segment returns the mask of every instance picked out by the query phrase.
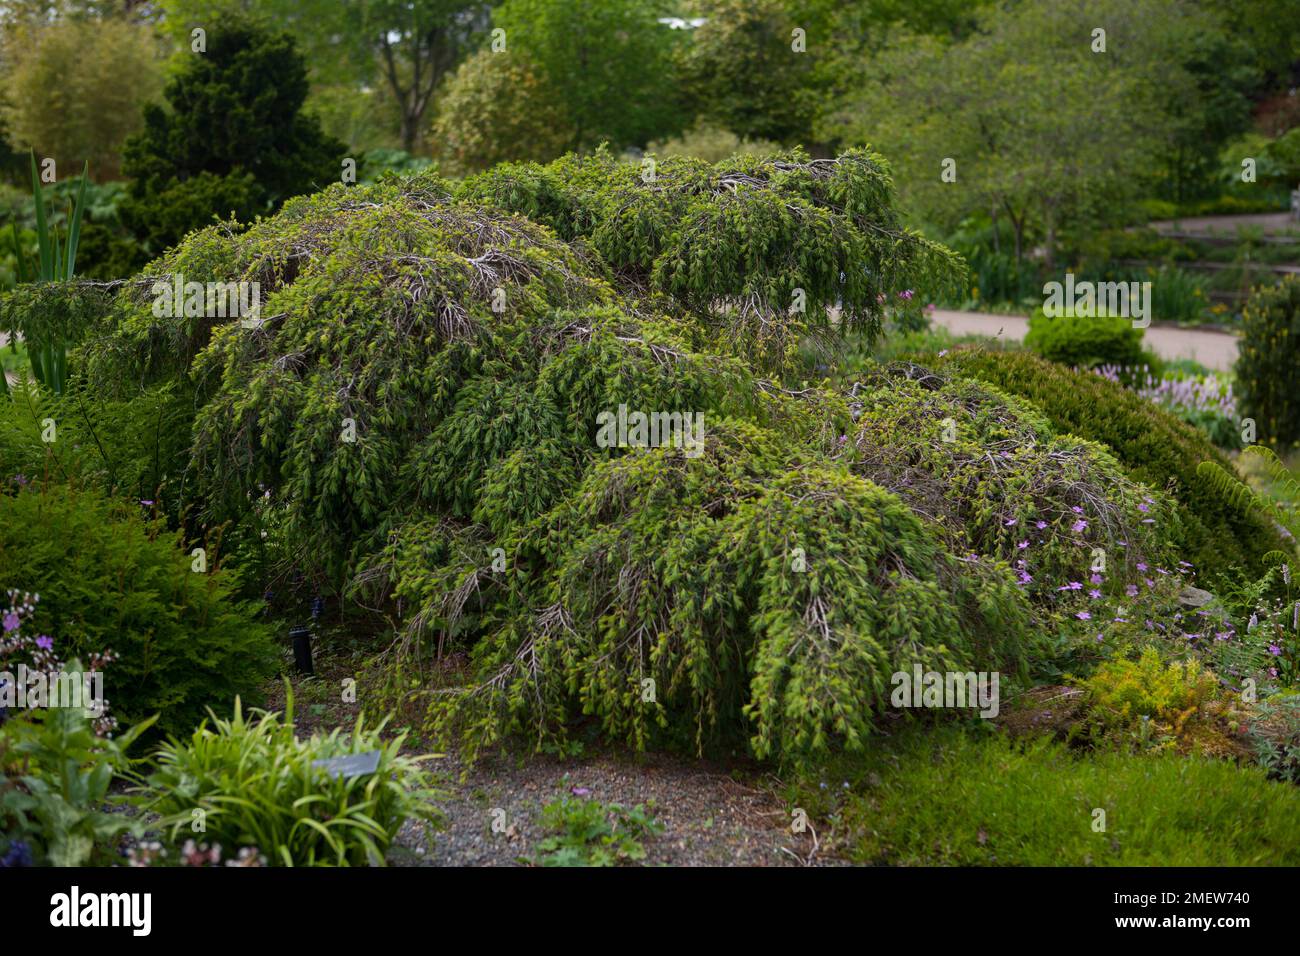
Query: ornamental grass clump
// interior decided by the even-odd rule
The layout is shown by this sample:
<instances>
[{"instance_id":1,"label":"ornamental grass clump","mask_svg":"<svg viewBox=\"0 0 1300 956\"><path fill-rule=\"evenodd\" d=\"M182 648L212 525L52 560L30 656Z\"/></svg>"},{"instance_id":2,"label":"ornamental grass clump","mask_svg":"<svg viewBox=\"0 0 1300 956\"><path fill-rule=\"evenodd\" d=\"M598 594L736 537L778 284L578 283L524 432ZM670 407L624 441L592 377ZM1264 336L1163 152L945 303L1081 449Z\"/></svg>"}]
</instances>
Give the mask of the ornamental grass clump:
<instances>
[{"instance_id":1,"label":"ornamental grass clump","mask_svg":"<svg viewBox=\"0 0 1300 956\"><path fill-rule=\"evenodd\" d=\"M258 847L272 865L295 866L381 865L398 830L408 818L435 825L440 818L430 801L437 796L421 763L429 758L404 755L405 734L385 735L386 720L368 729L361 714L350 733L339 728L301 740L295 735L292 694L288 696L285 714L262 711L245 713L238 699L230 720L212 715L185 740L170 739L156 753L156 768L140 791L138 803L161 818L157 826L170 843L179 845L197 819L203 821L205 840L225 848ZM357 775L335 772L317 762L378 750L378 763L373 772Z\"/></svg>"}]
</instances>

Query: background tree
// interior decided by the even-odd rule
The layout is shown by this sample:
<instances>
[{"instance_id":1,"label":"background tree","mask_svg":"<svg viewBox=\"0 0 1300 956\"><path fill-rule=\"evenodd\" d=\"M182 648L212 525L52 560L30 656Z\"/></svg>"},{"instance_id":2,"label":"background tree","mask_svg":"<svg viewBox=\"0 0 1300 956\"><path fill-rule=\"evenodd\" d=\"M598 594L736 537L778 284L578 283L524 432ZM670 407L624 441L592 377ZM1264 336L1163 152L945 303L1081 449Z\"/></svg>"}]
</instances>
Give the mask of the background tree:
<instances>
[{"instance_id":1,"label":"background tree","mask_svg":"<svg viewBox=\"0 0 1300 956\"><path fill-rule=\"evenodd\" d=\"M816 110L814 64L820 51L827 51L825 32L814 27L821 19L776 0L698 0L692 13L706 22L691 32L689 44L683 50L681 72L693 107L703 118L746 138L755 138L795 144L807 142ZM805 46L801 53L792 49L794 29L804 30Z\"/></svg>"},{"instance_id":2,"label":"background tree","mask_svg":"<svg viewBox=\"0 0 1300 956\"><path fill-rule=\"evenodd\" d=\"M26 21L14 24L5 31L2 81L6 94L1 108L10 143L21 152L33 147L39 156L55 158L58 168L71 174L89 160L92 178L101 182L119 177L120 155L124 140L141 127L141 106L156 95L162 84L158 47L148 27L122 18L97 19L77 18L44 23Z\"/></svg>"},{"instance_id":3,"label":"background tree","mask_svg":"<svg viewBox=\"0 0 1300 956\"><path fill-rule=\"evenodd\" d=\"M148 244L151 254L180 238L187 231L208 224L214 216L234 212L241 220L276 207L290 196L319 189L340 178L343 144L324 136L316 119L300 114L307 92L306 70L290 35L266 31L234 17L217 20L207 32L206 53L178 52L177 69L163 92L172 110L152 105L145 110L145 129L126 143L123 170L134 179L121 211L124 221Z\"/></svg>"},{"instance_id":4,"label":"background tree","mask_svg":"<svg viewBox=\"0 0 1300 956\"><path fill-rule=\"evenodd\" d=\"M463 63L442 93L434 129L434 151L460 173L479 171L504 161L547 161L561 154L577 135L558 94L521 55L484 49Z\"/></svg>"},{"instance_id":5,"label":"background tree","mask_svg":"<svg viewBox=\"0 0 1300 956\"><path fill-rule=\"evenodd\" d=\"M1159 172L1157 157L1176 132L1168 99L1195 89L1195 80L1170 53L1178 48L1175 40L1155 42L1151 36L1176 37L1191 9L1148 0L1103 0L1087 4L1070 0L1026 0L1009 11L989 8L980 13L978 30L958 42L929 36L904 38L862 68L861 86L824 120L820 130L827 139L888 144L902 187L922 217L946 228L978 212L1011 224L1018 259L1031 233L1042 238L1048 263L1052 262L1061 224L1098 223L1123 212L1122 200ZM1106 52L1093 52L1095 27L1106 29ZM947 159L957 179L949 183L942 176Z\"/></svg>"},{"instance_id":6,"label":"background tree","mask_svg":"<svg viewBox=\"0 0 1300 956\"><path fill-rule=\"evenodd\" d=\"M677 44L685 41L683 32L658 23L656 18L677 13L656 0L593 0L579 4L561 0L508 0L494 12L493 26L506 30L507 55L522 54L536 69L540 78L554 90L569 116L574 130L570 146L575 149L591 148L606 140L617 147L645 145L649 140L678 133L690 120L678 97L673 52Z\"/></svg>"},{"instance_id":7,"label":"background tree","mask_svg":"<svg viewBox=\"0 0 1300 956\"><path fill-rule=\"evenodd\" d=\"M490 19L491 3L460 0L358 0L342 4L334 0L162 0L165 16L162 23L177 43L188 47L190 29L231 13L252 17L293 35L307 62L313 86L312 108L329 121L329 127L355 145L399 145L408 152L415 152L424 139L432 99L439 85L479 42Z\"/></svg>"}]
</instances>

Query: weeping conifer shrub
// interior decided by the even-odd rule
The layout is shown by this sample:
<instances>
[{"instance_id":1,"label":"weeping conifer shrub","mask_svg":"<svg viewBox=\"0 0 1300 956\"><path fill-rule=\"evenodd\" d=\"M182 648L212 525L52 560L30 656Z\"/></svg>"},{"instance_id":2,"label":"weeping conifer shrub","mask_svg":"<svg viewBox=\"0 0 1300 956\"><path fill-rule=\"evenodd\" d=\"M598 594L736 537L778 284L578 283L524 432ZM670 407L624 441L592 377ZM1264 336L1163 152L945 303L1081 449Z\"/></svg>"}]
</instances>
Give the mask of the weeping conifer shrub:
<instances>
[{"instance_id":1,"label":"weeping conifer shrub","mask_svg":"<svg viewBox=\"0 0 1300 956\"><path fill-rule=\"evenodd\" d=\"M945 390L936 398L898 378L840 390L785 381L799 340L879 329L882 301L905 289L929 289L961 277L953 256L899 226L886 164L868 151L820 161L795 153L716 164L672 159L649 171L604 155L501 168L455 186L430 173L300 197L242 232L218 225L194 234L118 291L112 310L78 359L107 399L180 380L195 404L188 484L204 523L238 521L256 490L304 571L333 576L354 597L395 617L399 637L382 662L396 694L415 696L436 732L455 733L470 753L522 731L538 743L560 737L580 718L637 747L679 744L699 751L739 739L754 754L793 762L835 747L863 747L886 701L891 674L910 667L1015 671L1033 655L1038 608L1012 572L1008 540L997 532L998 493L1064 514L1085 495L1106 518L1091 535L1060 535L1058 562L1083 573L1096 537L1142 540L1132 484L1113 484L1109 459L1083 442L1054 446L1046 424L1000 397ZM149 282L178 273L198 282L258 281L261 323L199 317L157 318L150 307ZM640 448L601 444L598 415L620 408L703 415L701 442ZM927 430L952 417L968 428L959 459L906 438L909 409L898 405L887 428L870 425L900 388L917 408L928 403ZM934 514L907 486L917 468L939 482L955 462L963 477L947 494L979 489L976 510ZM463 686L438 686L420 669L449 648L468 651L471 667ZM912 458L882 462L871 449L908 439ZM1003 451L1025 456L1032 478L1015 483Z\"/></svg>"}]
</instances>

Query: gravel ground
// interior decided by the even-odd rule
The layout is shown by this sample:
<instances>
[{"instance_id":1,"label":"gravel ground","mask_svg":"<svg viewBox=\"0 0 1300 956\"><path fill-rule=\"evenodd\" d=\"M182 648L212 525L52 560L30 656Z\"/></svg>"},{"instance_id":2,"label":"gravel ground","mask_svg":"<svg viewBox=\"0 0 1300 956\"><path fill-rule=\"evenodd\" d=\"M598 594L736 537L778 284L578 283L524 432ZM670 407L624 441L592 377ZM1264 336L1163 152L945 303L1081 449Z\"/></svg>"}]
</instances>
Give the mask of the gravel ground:
<instances>
[{"instance_id":1,"label":"gravel ground","mask_svg":"<svg viewBox=\"0 0 1300 956\"><path fill-rule=\"evenodd\" d=\"M520 762L483 758L462 784L458 768L450 758L438 769L448 798L438 802L446 816L446 825L429 843L414 825L408 824L399 835L389 861L397 865L472 866L525 865L544 835L539 820L542 806L567 794L629 807L653 804L654 817L665 829L642 842L648 854L642 865L715 866L825 865L833 862L818 852L812 832L792 833L790 814L770 792L756 783L742 782L718 767L659 755L648 755L634 759L615 754L569 761L538 755ZM502 821L505 832L492 832L493 812Z\"/></svg>"},{"instance_id":2,"label":"gravel ground","mask_svg":"<svg viewBox=\"0 0 1300 956\"><path fill-rule=\"evenodd\" d=\"M646 866L788 866L837 864L810 829L793 833L791 811L775 793L780 783L751 764L724 765L666 754L637 754L619 748L603 749L573 758L543 755L482 756L467 776L454 752L427 763L444 798L434 801L444 815L444 826L428 839L419 824L407 822L387 856L395 866L527 866L545 835L540 823L541 808L566 795L630 808L653 803L653 817L664 829L643 839ZM301 737L353 724L355 707L340 704L333 690L353 669L344 661L328 653L318 655L316 679L295 678L296 730ZM267 685L268 708L283 710L283 686L275 683ZM494 811L504 811L504 832L493 832ZM412 753L429 753L431 747L407 741Z\"/></svg>"}]
</instances>

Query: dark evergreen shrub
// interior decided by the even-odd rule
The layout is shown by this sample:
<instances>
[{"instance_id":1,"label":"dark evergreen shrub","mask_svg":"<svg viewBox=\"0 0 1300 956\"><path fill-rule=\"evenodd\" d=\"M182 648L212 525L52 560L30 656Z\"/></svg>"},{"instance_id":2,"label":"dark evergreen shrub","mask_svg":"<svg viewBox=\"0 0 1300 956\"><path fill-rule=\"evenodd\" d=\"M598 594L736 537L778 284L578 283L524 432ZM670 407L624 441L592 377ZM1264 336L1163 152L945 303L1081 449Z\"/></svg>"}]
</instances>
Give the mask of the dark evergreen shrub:
<instances>
[{"instance_id":1,"label":"dark evergreen shrub","mask_svg":"<svg viewBox=\"0 0 1300 956\"><path fill-rule=\"evenodd\" d=\"M226 15L206 26L206 52L179 52L178 67L163 91L170 109L154 104L145 109L143 130L129 139L124 150L123 171L131 180L130 195L120 208L121 217L154 256L189 232L234 214L242 223L273 209L288 198L340 180L344 145L323 134L317 118L301 113L309 88L305 65L290 34L268 32L246 20Z\"/></svg>"}]
</instances>

